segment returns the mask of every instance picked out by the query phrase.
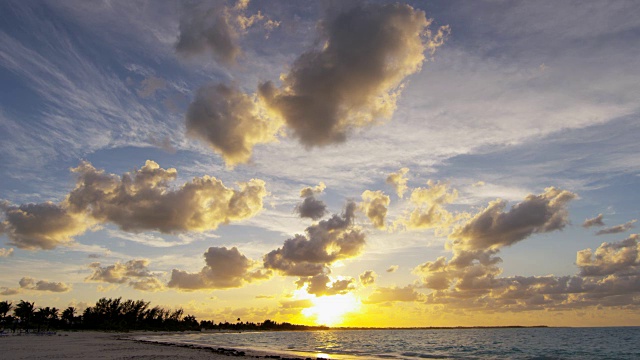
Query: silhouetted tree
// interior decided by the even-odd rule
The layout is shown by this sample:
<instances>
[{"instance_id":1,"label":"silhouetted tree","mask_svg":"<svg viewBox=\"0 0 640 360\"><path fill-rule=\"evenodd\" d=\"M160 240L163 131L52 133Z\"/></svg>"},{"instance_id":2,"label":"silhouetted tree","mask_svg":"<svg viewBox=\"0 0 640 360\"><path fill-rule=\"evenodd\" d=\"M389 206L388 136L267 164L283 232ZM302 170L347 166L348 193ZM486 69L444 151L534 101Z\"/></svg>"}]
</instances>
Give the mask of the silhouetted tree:
<instances>
[{"instance_id":1,"label":"silhouetted tree","mask_svg":"<svg viewBox=\"0 0 640 360\"><path fill-rule=\"evenodd\" d=\"M19 318L22 324L22 327L28 330L29 328L30 322L34 314L34 302L25 302L24 300L20 300L20 301L16 306L14 310L14 315Z\"/></svg>"}]
</instances>

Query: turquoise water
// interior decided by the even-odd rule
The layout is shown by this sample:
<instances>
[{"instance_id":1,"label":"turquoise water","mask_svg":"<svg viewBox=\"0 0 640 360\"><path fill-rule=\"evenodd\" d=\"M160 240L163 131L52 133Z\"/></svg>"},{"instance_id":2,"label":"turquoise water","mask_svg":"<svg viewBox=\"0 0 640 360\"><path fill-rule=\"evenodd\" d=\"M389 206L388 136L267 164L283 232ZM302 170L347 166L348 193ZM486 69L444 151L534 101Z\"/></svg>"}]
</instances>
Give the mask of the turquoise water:
<instances>
[{"instance_id":1,"label":"turquoise water","mask_svg":"<svg viewBox=\"0 0 640 360\"><path fill-rule=\"evenodd\" d=\"M537 359L640 359L640 327L612 327L610 328L542 328L488 329L400 330L340 330L297 332L211 333L183 334L144 337L146 340L242 349L252 349L283 354L295 354L299 356L355 359Z\"/></svg>"}]
</instances>

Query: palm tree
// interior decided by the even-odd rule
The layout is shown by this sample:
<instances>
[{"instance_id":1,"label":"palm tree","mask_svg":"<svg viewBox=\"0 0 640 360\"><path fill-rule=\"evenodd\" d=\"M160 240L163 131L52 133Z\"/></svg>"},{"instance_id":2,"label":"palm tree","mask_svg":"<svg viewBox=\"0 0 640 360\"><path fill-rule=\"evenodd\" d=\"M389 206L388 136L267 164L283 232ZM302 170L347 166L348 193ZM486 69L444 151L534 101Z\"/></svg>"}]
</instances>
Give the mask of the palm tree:
<instances>
[{"instance_id":1,"label":"palm tree","mask_svg":"<svg viewBox=\"0 0 640 360\"><path fill-rule=\"evenodd\" d=\"M64 310L61 317L69 327L72 327L74 323L76 310L74 307L69 306L69 307Z\"/></svg>"},{"instance_id":2,"label":"palm tree","mask_svg":"<svg viewBox=\"0 0 640 360\"><path fill-rule=\"evenodd\" d=\"M20 300L20 301L16 306L14 310L14 315L19 318L22 323L24 328L28 330L30 321L34 314L34 302L25 302L24 300Z\"/></svg>"},{"instance_id":3,"label":"palm tree","mask_svg":"<svg viewBox=\"0 0 640 360\"><path fill-rule=\"evenodd\" d=\"M0 326L4 327L5 321L6 323L7 314L12 308L13 307L11 302L6 301L2 301L1 303L0 301Z\"/></svg>"}]
</instances>

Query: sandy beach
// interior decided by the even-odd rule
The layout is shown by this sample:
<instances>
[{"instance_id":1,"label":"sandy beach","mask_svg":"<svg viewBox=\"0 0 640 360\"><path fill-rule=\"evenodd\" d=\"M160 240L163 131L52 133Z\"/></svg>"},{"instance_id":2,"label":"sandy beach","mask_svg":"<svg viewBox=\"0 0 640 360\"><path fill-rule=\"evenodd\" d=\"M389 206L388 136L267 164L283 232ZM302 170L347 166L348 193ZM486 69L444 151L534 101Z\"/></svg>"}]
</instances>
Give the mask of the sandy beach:
<instances>
[{"instance_id":1,"label":"sandy beach","mask_svg":"<svg viewBox=\"0 0 640 360\"><path fill-rule=\"evenodd\" d=\"M145 333L110 333L86 331L87 332L61 332L51 336L27 335L12 335L0 337L1 359L8 359L118 359L122 360L131 359L141 360L148 359L227 359L231 357L260 358L272 358L287 359L283 357L254 352L244 351L240 349L213 349L194 346L179 346L138 341L132 338ZM294 359L305 359L303 358L290 358Z\"/></svg>"}]
</instances>

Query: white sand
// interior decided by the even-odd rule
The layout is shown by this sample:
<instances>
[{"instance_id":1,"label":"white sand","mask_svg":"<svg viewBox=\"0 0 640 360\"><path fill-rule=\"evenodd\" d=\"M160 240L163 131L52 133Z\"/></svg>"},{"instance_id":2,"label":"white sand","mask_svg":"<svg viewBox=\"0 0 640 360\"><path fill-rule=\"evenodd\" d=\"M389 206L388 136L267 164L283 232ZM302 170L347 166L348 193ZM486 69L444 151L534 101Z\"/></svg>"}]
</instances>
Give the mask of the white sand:
<instances>
[{"instance_id":1,"label":"white sand","mask_svg":"<svg viewBox=\"0 0 640 360\"><path fill-rule=\"evenodd\" d=\"M239 353L235 352L235 356L230 351L223 355L215 350L173 346L140 342L129 339L142 333L109 333L85 331L81 332L62 332L51 336L23 335L19 336L15 335L0 337L0 359L88 359L135 359L139 360L150 359L223 359L228 360L236 357ZM246 356L240 358L264 358L265 354L247 351Z\"/></svg>"}]
</instances>

